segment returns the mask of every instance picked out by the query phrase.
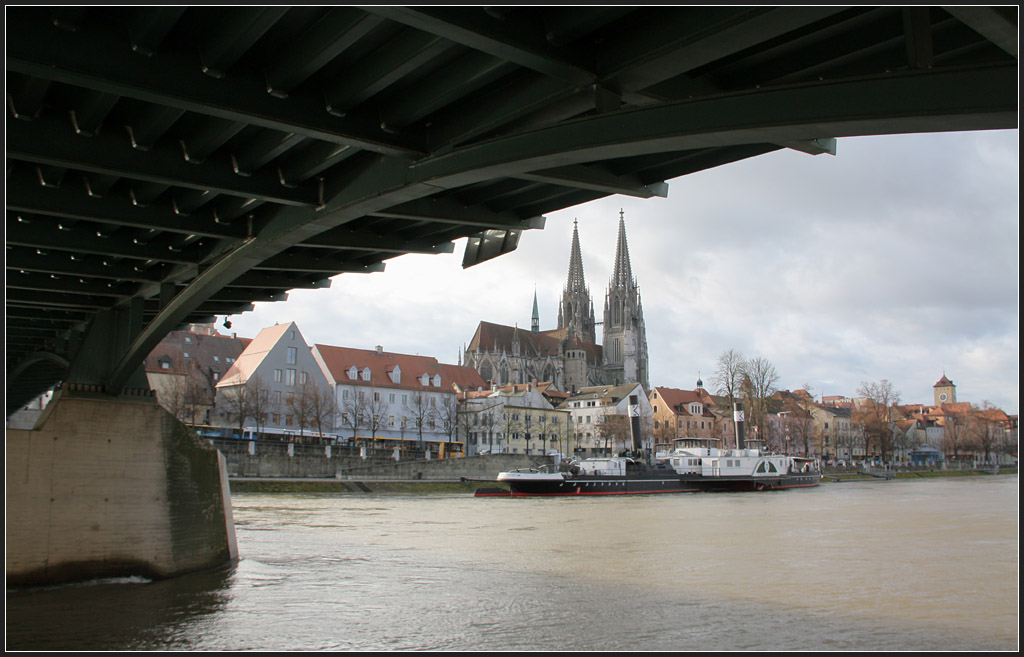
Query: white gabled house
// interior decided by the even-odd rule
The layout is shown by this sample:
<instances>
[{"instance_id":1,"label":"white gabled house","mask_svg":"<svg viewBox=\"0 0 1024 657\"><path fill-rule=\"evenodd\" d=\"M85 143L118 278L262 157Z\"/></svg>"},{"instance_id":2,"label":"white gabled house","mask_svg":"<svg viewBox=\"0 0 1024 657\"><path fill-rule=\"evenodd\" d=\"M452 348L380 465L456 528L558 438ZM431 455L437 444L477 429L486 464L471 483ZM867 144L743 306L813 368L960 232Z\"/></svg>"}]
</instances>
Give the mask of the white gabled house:
<instances>
[{"instance_id":1,"label":"white gabled house","mask_svg":"<svg viewBox=\"0 0 1024 657\"><path fill-rule=\"evenodd\" d=\"M318 433L335 434L333 411L314 418L316 408L329 391L327 380L295 323L291 322L262 329L217 383L217 423L223 426L257 427L265 433L310 436Z\"/></svg>"}]
</instances>

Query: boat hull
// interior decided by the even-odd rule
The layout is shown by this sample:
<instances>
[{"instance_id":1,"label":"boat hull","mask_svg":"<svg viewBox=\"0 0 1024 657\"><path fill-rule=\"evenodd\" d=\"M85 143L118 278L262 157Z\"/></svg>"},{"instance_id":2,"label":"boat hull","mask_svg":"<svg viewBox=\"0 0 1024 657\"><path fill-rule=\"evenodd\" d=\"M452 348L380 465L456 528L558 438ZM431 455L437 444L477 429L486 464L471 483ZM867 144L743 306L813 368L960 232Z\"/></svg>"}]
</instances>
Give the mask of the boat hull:
<instances>
[{"instance_id":1,"label":"boat hull","mask_svg":"<svg viewBox=\"0 0 1024 657\"><path fill-rule=\"evenodd\" d=\"M550 478L517 478L513 480L498 480L509 487L508 492L503 495L492 489L484 489L477 491L476 496L566 496L646 494L696 492L698 489L685 483L676 475L654 477L592 476L569 477L558 480Z\"/></svg>"},{"instance_id":2,"label":"boat hull","mask_svg":"<svg viewBox=\"0 0 1024 657\"><path fill-rule=\"evenodd\" d=\"M479 497L564 496L646 494L700 492L726 492L763 491L813 487L819 485L821 480L820 474L802 473L804 474L769 477L756 477L746 476L705 478L698 475L678 475L647 477L589 476L554 478L549 476L532 478L519 476L513 479L498 479L509 489L493 488L478 489L475 495Z\"/></svg>"},{"instance_id":3,"label":"boat hull","mask_svg":"<svg viewBox=\"0 0 1024 657\"><path fill-rule=\"evenodd\" d=\"M818 473L802 473L776 476L753 476L745 475L732 477L728 476L719 476L712 478L708 478L697 475L682 475L681 478L685 484L692 486L701 491L716 492L739 491L760 491L810 487L819 486L822 476Z\"/></svg>"}]
</instances>

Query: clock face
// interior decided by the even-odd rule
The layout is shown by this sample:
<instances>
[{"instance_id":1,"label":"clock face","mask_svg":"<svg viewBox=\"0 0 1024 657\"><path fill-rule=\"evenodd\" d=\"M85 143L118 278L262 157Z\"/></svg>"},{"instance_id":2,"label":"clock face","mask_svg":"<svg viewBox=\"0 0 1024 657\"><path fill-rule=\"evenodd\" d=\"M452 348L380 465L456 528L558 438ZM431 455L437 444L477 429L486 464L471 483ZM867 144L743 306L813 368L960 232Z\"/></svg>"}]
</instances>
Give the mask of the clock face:
<instances>
[{"instance_id":1,"label":"clock face","mask_svg":"<svg viewBox=\"0 0 1024 657\"><path fill-rule=\"evenodd\" d=\"M939 397L940 401L944 402L945 401L947 400L947 394L943 392L944 393L940 393Z\"/></svg>"}]
</instances>

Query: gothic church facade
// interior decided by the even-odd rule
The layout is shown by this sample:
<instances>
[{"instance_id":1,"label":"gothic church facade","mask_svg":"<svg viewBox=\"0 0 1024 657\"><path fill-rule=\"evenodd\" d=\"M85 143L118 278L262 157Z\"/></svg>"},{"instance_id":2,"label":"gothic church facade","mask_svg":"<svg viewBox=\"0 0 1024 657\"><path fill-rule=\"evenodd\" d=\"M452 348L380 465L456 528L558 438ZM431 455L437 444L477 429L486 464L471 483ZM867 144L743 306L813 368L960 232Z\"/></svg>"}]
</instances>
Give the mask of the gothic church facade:
<instances>
[{"instance_id":1,"label":"gothic church facade","mask_svg":"<svg viewBox=\"0 0 1024 657\"><path fill-rule=\"evenodd\" d=\"M623 214L621 210L613 271L605 297L603 322L597 323L592 299L585 279L579 239L578 226L574 224L567 280L562 292L557 328L541 332L536 293L530 330L485 322L480 323L464 354L464 364L475 369L484 380L499 385L536 381L551 381L560 391L569 392L588 386L639 383L648 389L648 354L642 305L638 286L632 274ZM602 325L602 342L598 345L596 337L598 323Z\"/></svg>"}]
</instances>

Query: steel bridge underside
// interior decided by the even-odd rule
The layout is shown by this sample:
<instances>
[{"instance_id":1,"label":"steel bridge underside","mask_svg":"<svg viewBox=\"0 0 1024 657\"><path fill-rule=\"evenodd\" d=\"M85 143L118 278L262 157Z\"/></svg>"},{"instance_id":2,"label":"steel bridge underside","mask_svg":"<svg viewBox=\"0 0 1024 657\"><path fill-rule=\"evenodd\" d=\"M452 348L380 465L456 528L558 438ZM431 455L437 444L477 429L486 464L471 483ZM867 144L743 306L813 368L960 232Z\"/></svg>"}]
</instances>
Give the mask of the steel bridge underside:
<instances>
[{"instance_id":1,"label":"steel bridge underside","mask_svg":"<svg viewBox=\"0 0 1024 657\"><path fill-rule=\"evenodd\" d=\"M386 260L407 253L452 253L454 240L469 237L463 264L467 267L515 248L522 230L543 228L544 214L617 193L638 197L665 196L670 179L787 147L814 154L834 152L836 137L1018 127L1017 7L927 8L389 7L351 7L23 7L6 9L7 71L6 314L8 414L60 381L93 384L114 395L139 375L141 361L168 332L183 325L250 310L254 302L282 300L290 289L327 287L336 274L382 271Z\"/></svg>"}]
</instances>

